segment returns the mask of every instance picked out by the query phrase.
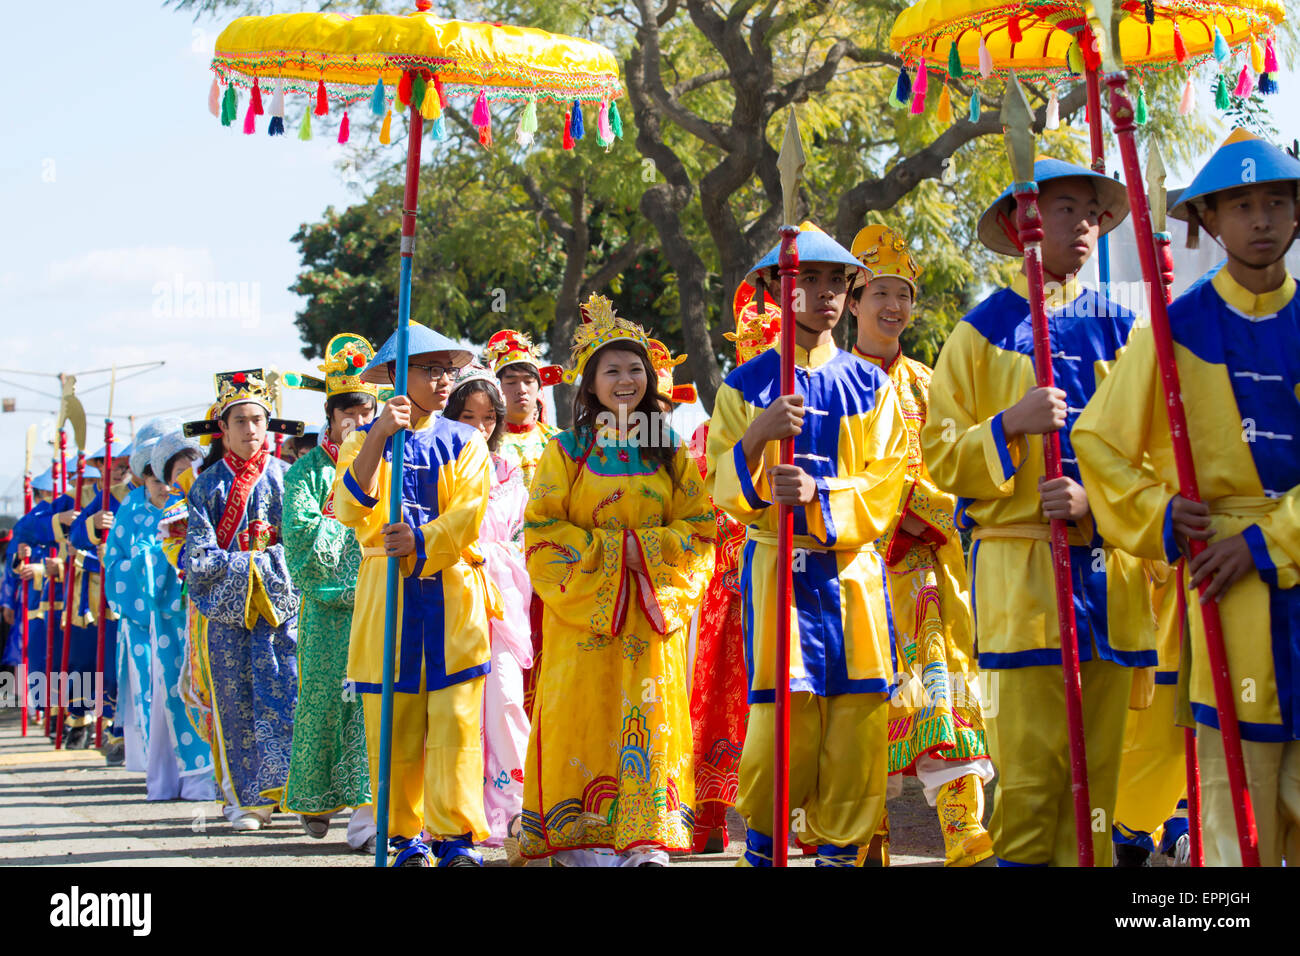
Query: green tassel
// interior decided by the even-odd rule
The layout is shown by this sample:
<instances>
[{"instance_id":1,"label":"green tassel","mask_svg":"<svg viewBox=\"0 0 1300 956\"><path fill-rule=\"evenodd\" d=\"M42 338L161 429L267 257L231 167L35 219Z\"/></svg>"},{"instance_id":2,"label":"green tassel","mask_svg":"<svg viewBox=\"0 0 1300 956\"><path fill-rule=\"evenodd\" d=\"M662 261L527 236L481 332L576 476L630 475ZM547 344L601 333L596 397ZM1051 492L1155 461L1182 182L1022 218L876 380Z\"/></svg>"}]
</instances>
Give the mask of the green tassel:
<instances>
[{"instance_id":1,"label":"green tassel","mask_svg":"<svg viewBox=\"0 0 1300 956\"><path fill-rule=\"evenodd\" d=\"M609 114L609 119L611 128L617 138L622 140L624 132L623 126L616 102L611 102Z\"/></svg>"},{"instance_id":2,"label":"green tassel","mask_svg":"<svg viewBox=\"0 0 1300 956\"><path fill-rule=\"evenodd\" d=\"M979 121L980 113L980 101L977 89L971 96L969 112L969 116L970 122L974 123Z\"/></svg>"},{"instance_id":3,"label":"green tassel","mask_svg":"<svg viewBox=\"0 0 1300 956\"><path fill-rule=\"evenodd\" d=\"M237 117L238 103L233 83L226 87L222 102L221 121L223 126L230 126Z\"/></svg>"},{"instance_id":4,"label":"green tassel","mask_svg":"<svg viewBox=\"0 0 1300 956\"><path fill-rule=\"evenodd\" d=\"M302 122L300 126L298 137L301 141L306 141L311 139L311 116L312 110L310 107L305 110Z\"/></svg>"},{"instance_id":5,"label":"green tassel","mask_svg":"<svg viewBox=\"0 0 1300 956\"><path fill-rule=\"evenodd\" d=\"M891 86L888 98L888 105L894 109L901 109L908 106L900 100L897 95L897 84Z\"/></svg>"},{"instance_id":6,"label":"green tassel","mask_svg":"<svg viewBox=\"0 0 1300 956\"><path fill-rule=\"evenodd\" d=\"M950 46L948 58L948 65L947 69L949 78L959 78L964 76L964 71L959 54L957 41L955 39Z\"/></svg>"},{"instance_id":7,"label":"green tassel","mask_svg":"<svg viewBox=\"0 0 1300 956\"><path fill-rule=\"evenodd\" d=\"M414 76L412 83L412 97L410 102L414 105L416 109L419 109L424 100L424 96L427 85L423 77L418 74Z\"/></svg>"},{"instance_id":8,"label":"green tassel","mask_svg":"<svg viewBox=\"0 0 1300 956\"><path fill-rule=\"evenodd\" d=\"M520 129L527 133L536 133L538 129L537 108L535 99L528 99L525 110L520 122Z\"/></svg>"},{"instance_id":9,"label":"green tassel","mask_svg":"<svg viewBox=\"0 0 1300 956\"><path fill-rule=\"evenodd\" d=\"M1220 75L1216 87L1215 102L1216 108L1222 111L1229 109L1230 103L1227 85L1222 75Z\"/></svg>"},{"instance_id":10,"label":"green tassel","mask_svg":"<svg viewBox=\"0 0 1300 956\"><path fill-rule=\"evenodd\" d=\"M1146 96L1144 87L1139 92L1135 115L1135 120L1138 125L1146 125L1148 118L1148 108Z\"/></svg>"}]
</instances>

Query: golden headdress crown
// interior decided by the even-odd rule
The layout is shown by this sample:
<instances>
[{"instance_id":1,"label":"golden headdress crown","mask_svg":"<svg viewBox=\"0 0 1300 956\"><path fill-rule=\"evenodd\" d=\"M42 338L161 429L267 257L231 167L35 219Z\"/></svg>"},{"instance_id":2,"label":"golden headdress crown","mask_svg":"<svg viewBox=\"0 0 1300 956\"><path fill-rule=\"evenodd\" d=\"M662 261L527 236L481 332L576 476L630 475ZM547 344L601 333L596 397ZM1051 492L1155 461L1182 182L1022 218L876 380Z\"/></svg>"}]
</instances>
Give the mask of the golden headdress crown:
<instances>
[{"instance_id":1,"label":"golden headdress crown","mask_svg":"<svg viewBox=\"0 0 1300 956\"><path fill-rule=\"evenodd\" d=\"M647 347L657 380L657 390L659 397L675 404L694 402L698 397L694 385L674 385L674 368L685 362L688 357L685 353L674 358L668 348L657 339L647 339Z\"/></svg>"},{"instance_id":2,"label":"golden headdress crown","mask_svg":"<svg viewBox=\"0 0 1300 956\"><path fill-rule=\"evenodd\" d=\"M247 402L257 404L264 409L269 417L273 410L273 399L266 378L265 369L258 368L215 373L217 398L209 418L218 419L224 415L225 411L234 405Z\"/></svg>"},{"instance_id":3,"label":"golden headdress crown","mask_svg":"<svg viewBox=\"0 0 1300 956\"><path fill-rule=\"evenodd\" d=\"M361 393L377 397L378 387L360 380L360 373L374 357L373 345L365 337L352 333L339 333L328 342L325 352L325 361L318 368L325 373L325 393L327 398L349 393Z\"/></svg>"},{"instance_id":4,"label":"golden headdress crown","mask_svg":"<svg viewBox=\"0 0 1300 956\"><path fill-rule=\"evenodd\" d=\"M723 333L725 338L735 343L737 365L742 364L770 349L776 344L780 334L781 314L776 302L765 291L763 299L764 311L760 313L754 300L755 288L748 283L743 281L737 289L733 302L736 331Z\"/></svg>"},{"instance_id":5,"label":"golden headdress crown","mask_svg":"<svg viewBox=\"0 0 1300 956\"><path fill-rule=\"evenodd\" d=\"M647 336L641 326L620 317L615 313L611 299L593 293L581 307L582 321L575 332L572 354L575 368L563 373L564 382L572 383L582 376L586 363L595 352L604 346L617 341L633 342L648 350Z\"/></svg>"},{"instance_id":6,"label":"golden headdress crown","mask_svg":"<svg viewBox=\"0 0 1300 956\"><path fill-rule=\"evenodd\" d=\"M910 254L907 240L900 234L881 224L871 224L860 230L852 242L851 253L870 270L871 275L861 277L857 282L864 283L883 276L890 276L902 279L911 287L914 297L916 292L916 281L922 271Z\"/></svg>"}]
</instances>

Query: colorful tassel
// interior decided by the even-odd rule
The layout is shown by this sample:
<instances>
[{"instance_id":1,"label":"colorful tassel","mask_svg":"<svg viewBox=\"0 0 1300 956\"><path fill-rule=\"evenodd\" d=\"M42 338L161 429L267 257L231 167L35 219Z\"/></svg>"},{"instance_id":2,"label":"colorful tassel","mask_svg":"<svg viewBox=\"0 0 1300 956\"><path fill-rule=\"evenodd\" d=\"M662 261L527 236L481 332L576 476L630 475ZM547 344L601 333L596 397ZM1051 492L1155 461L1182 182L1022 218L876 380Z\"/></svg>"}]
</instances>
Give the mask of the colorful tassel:
<instances>
[{"instance_id":1,"label":"colorful tassel","mask_svg":"<svg viewBox=\"0 0 1300 956\"><path fill-rule=\"evenodd\" d=\"M583 112L579 100L575 99L572 107L570 120L571 134L575 142L582 139L585 134L585 128Z\"/></svg>"},{"instance_id":2,"label":"colorful tassel","mask_svg":"<svg viewBox=\"0 0 1300 956\"><path fill-rule=\"evenodd\" d=\"M979 121L980 113L980 100L978 90L972 92L969 108L969 116L970 122L974 123Z\"/></svg>"},{"instance_id":3,"label":"colorful tassel","mask_svg":"<svg viewBox=\"0 0 1300 956\"><path fill-rule=\"evenodd\" d=\"M1214 31L1214 41L1213 54L1216 60L1220 63L1224 62L1230 55L1230 50L1225 38L1216 24Z\"/></svg>"},{"instance_id":4,"label":"colorful tassel","mask_svg":"<svg viewBox=\"0 0 1300 956\"><path fill-rule=\"evenodd\" d=\"M347 143L350 135L350 124L347 110L345 109L342 120L339 127L337 142L341 144Z\"/></svg>"},{"instance_id":5,"label":"colorful tassel","mask_svg":"<svg viewBox=\"0 0 1300 956\"><path fill-rule=\"evenodd\" d=\"M227 85L222 101L222 106L221 121L223 126L230 126L234 121L237 116L237 96L233 83Z\"/></svg>"},{"instance_id":6,"label":"colorful tassel","mask_svg":"<svg viewBox=\"0 0 1300 956\"><path fill-rule=\"evenodd\" d=\"M385 113L379 136L379 142L384 145L388 145L391 141L391 126L392 112L389 108Z\"/></svg>"},{"instance_id":7,"label":"colorful tassel","mask_svg":"<svg viewBox=\"0 0 1300 956\"><path fill-rule=\"evenodd\" d=\"M1254 83L1247 65L1243 65L1232 95L1239 97L1249 97L1252 93L1254 89Z\"/></svg>"},{"instance_id":8,"label":"colorful tassel","mask_svg":"<svg viewBox=\"0 0 1300 956\"><path fill-rule=\"evenodd\" d=\"M416 108L421 108L425 98L426 88L426 82L423 77L417 74L412 81L409 97L408 104Z\"/></svg>"},{"instance_id":9,"label":"colorful tassel","mask_svg":"<svg viewBox=\"0 0 1300 956\"><path fill-rule=\"evenodd\" d=\"M382 116L386 114L387 110L385 91L382 76L377 82L371 98L371 107L372 113L376 116Z\"/></svg>"},{"instance_id":10,"label":"colorful tassel","mask_svg":"<svg viewBox=\"0 0 1300 956\"><path fill-rule=\"evenodd\" d=\"M607 146L611 144L614 138L612 129L609 124L609 106L608 102L602 102L598 112L598 117L597 138L600 145Z\"/></svg>"},{"instance_id":11,"label":"colorful tassel","mask_svg":"<svg viewBox=\"0 0 1300 956\"><path fill-rule=\"evenodd\" d=\"M570 115L566 114L564 118L562 136L562 148L565 150L573 150L575 145L571 130L572 126Z\"/></svg>"},{"instance_id":12,"label":"colorful tassel","mask_svg":"<svg viewBox=\"0 0 1300 956\"><path fill-rule=\"evenodd\" d=\"M1258 87L1261 94L1266 95L1272 95L1278 93L1278 85L1272 73L1264 73L1260 75Z\"/></svg>"},{"instance_id":13,"label":"colorful tassel","mask_svg":"<svg viewBox=\"0 0 1300 956\"><path fill-rule=\"evenodd\" d=\"M1020 24L1020 18L1018 15L1012 17L1008 25L1008 38L1013 44L1023 42L1023 35Z\"/></svg>"},{"instance_id":14,"label":"colorful tassel","mask_svg":"<svg viewBox=\"0 0 1300 956\"><path fill-rule=\"evenodd\" d=\"M316 97L315 114L319 116L323 116L327 114L328 110L327 91L323 79L318 81Z\"/></svg>"},{"instance_id":15,"label":"colorful tassel","mask_svg":"<svg viewBox=\"0 0 1300 956\"><path fill-rule=\"evenodd\" d=\"M400 78L397 93L398 102L404 107L409 107L412 95L412 78L410 72L404 71Z\"/></svg>"},{"instance_id":16,"label":"colorful tassel","mask_svg":"<svg viewBox=\"0 0 1300 956\"><path fill-rule=\"evenodd\" d=\"M1179 111L1179 116L1187 116L1193 111L1195 103L1195 94L1190 73L1187 77L1180 100Z\"/></svg>"},{"instance_id":17,"label":"colorful tassel","mask_svg":"<svg viewBox=\"0 0 1300 956\"><path fill-rule=\"evenodd\" d=\"M1155 9L1153 0L1144 0L1144 16L1145 22L1149 25L1155 23Z\"/></svg>"},{"instance_id":18,"label":"colorful tassel","mask_svg":"<svg viewBox=\"0 0 1300 956\"><path fill-rule=\"evenodd\" d=\"M277 77L276 81L275 90L272 97L271 112L272 116L283 119L285 111L284 106L284 91L282 78ZM283 123L281 123L281 129L283 129Z\"/></svg>"},{"instance_id":19,"label":"colorful tassel","mask_svg":"<svg viewBox=\"0 0 1300 956\"><path fill-rule=\"evenodd\" d=\"M1217 109L1223 111L1228 109L1230 105L1227 86L1223 76L1220 75L1217 81L1215 99L1215 104Z\"/></svg>"},{"instance_id":20,"label":"colorful tassel","mask_svg":"<svg viewBox=\"0 0 1300 956\"><path fill-rule=\"evenodd\" d=\"M300 126L298 137L300 141L309 141L312 135L311 130L311 110L309 109L304 112L303 120Z\"/></svg>"},{"instance_id":21,"label":"colorful tassel","mask_svg":"<svg viewBox=\"0 0 1300 956\"><path fill-rule=\"evenodd\" d=\"M263 115L264 112L259 81L255 76L251 99L253 111L255 115Z\"/></svg>"},{"instance_id":22,"label":"colorful tassel","mask_svg":"<svg viewBox=\"0 0 1300 956\"><path fill-rule=\"evenodd\" d=\"M419 107L421 115L425 120L430 121L438 117L442 111L437 93L436 86L428 85L425 89Z\"/></svg>"},{"instance_id":23,"label":"colorful tassel","mask_svg":"<svg viewBox=\"0 0 1300 956\"><path fill-rule=\"evenodd\" d=\"M991 54L986 45L985 38L981 34L978 49L978 54L979 70L981 77L986 78L992 74L993 70L993 63Z\"/></svg>"},{"instance_id":24,"label":"colorful tassel","mask_svg":"<svg viewBox=\"0 0 1300 956\"><path fill-rule=\"evenodd\" d=\"M437 94L439 101L440 108L446 109L447 103L447 99L441 78L438 74L433 74L433 84Z\"/></svg>"},{"instance_id":25,"label":"colorful tassel","mask_svg":"<svg viewBox=\"0 0 1300 956\"><path fill-rule=\"evenodd\" d=\"M936 117L941 123L950 124L953 119L953 114L949 89L945 83L942 87L936 113Z\"/></svg>"},{"instance_id":26,"label":"colorful tassel","mask_svg":"<svg viewBox=\"0 0 1300 956\"><path fill-rule=\"evenodd\" d=\"M1144 88L1140 88L1135 111L1135 122L1140 126L1145 125L1148 121L1148 105Z\"/></svg>"},{"instance_id":27,"label":"colorful tassel","mask_svg":"<svg viewBox=\"0 0 1300 956\"><path fill-rule=\"evenodd\" d=\"M900 109L904 108L908 105L897 98L897 87L895 87L890 89L890 90L887 100L889 106L894 109Z\"/></svg>"},{"instance_id":28,"label":"colorful tassel","mask_svg":"<svg viewBox=\"0 0 1300 956\"><path fill-rule=\"evenodd\" d=\"M436 141L443 141L446 137L444 116L441 114L430 123L430 130L431 138Z\"/></svg>"},{"instance_id":29,"label":"colorful tassel","mask_svg":"<svg viewBox=\"0 0 1300 956\"><path fill-rule=\"evenodd\" d=\"M479 143L485 148L491 149L493 144L490 122L489 124L480 128L479 133Z\"/></svg>"},{"instance_id":30,"label":"colorful tassel","mask_svg":"<svg viewBox=\"0 0 1300 956\"><path fill-rule=\"evenodd\" d=\"M1264 54L1263 50L1253 35L1250 41L1250 60L1253 71L1258 74L1265 72L1264 61Z\"/></svg>"},{"instance_id":31,"label":"colorful tassel","mask_svg":"<svg viewBox=\"0 0 1300 956\"><path fill-rule=\"evenodd\" d=\"M208 108L214 117L220 118L222 114L221 103L221 93L219 83L214 76L209 92L208 99Z\"/></svg>"},{"instance_id":32,"label":"colorful tassel","mask_svg":"<svg viewBox=\"0 0 1300 956\"><path fill-rule=\"evenodd\" d=\"M515 139L518 145L525 147L530 146L534 140L534 133L526 129L523 118L521 118L515 133Z\"/></svg>"},{"instance_id":33,"label":"colorful tassel","mask_svg":"<svg viewBox=\"0 0 1300 956\"><path fill-rule=\"evenodd\" d=\"M616 102L610 103L610 124L616 138L622 139L624 134L624 130L620 114Z\"/></svg>"},{"instance_id":34,"label":"colorful tassel","mask_svg":"<svg viewBox=\"0 0 1300 956\"><path fill-rule=\"evenodd\" d=\"M900 68L896 83L894 97L900 105L905 104L909 101L911 95L912 85L906 66Z\"/></svg>"},{"instance_id":35,"label":"colorful tassel","mask_svg":"<svg viewBox=\"0 0 1300 956\"><path fill-rule=\"evenodd\" d=\"M926 62L923 58L918 69L917 78L913 88L913 93L910 110L912 115L920 115L924 113L926 98L928 90L928 70Z\"/></svg>"},{"instance_id":36,"label":"colorful tassel","mask_svg":"<svg viewBox=\"0 0 1300 956\"><path fill-rule=\"evenodd\" d=\"M480 91L476 100L471 119L473 125L480 128L490 124L490 114L486 95L484 91Z\"/></svg>"},{"instance_id":37,"label":"colorful tassel","mask_svg":"<svg viewBox=\"0 0 1300 956\"><path fill-rule=\"evenodd\" d=\"M949 49L947 69L949 78L955 79L964 76L964 70L960 56L957 42L954 39Z\"/></svg>"},{"instance_id":38,"label":"colorful tassel","mask_svg":"<svg viewBox=\"0 0 1300 956\"><path fill-rule=\"evenodd\" d=\"M537 108L535 99L530 98L527 102L522 116L520 122L520 129L527 133L534 134L538 131L538 127Z\"/></svg>"},{"instance_id":39,"label":"colorful tassel","mask_svg":"<svg viewBox=\"0 0 1300 956\"><path fill-rule=\"evenodd\" d=\"M252 135L255 131L255 118L254 103L251 97L245 115L243 125L243 131L245 135Z\"/></svg>"},{"instance_id":40,"label":"colorful tassel","mask_svg":"<svg viewBox=\"0 0 1300 956\"><path fill-rule=\"evenodd\" d=\"M272 115L268 127L268 136L284 135L284 121L282 116L278 115Z\"/></svg>"},{"instance_id":41,"label":"colorful tassel","mask_svg":"<svg viewBox=\"0 0 1300 956\"><path fill-rule=\"evenodd\" d=\"M1264 53L1264 63L1263 72L1271 74L1276 74L1279 70L1279 65L1275 49L1273 37L1268 37L1265 42Z\"/></svg>"},{"instance_id":42,"label":"colorful tassel","mask_svg":"<svg viewBox=\"0 0 1300 956\"><path fill-rule=\"evenodd\" d=\"M1059 101L1057 92L1054 88L1049 96L1045 112L1045 128L1049 130L1055 130L1059 128L1060 124L1060 120Z\"/></svg>"},{"instance_id":43,"label":"colorful tassel","mask_svg":"<svg viewBox=\"0 0 1300 956\"><path fill-rule=\"evenodd\" d=\"M1180 29L1176 21L1173 28L1173 41L1175 57L1179 64L1183 64L1188 59L1188 52Z\"/></svg>"},{"instance_id":44,"label":"colorful tassel","mask_svg":"<svg viewBox=\"0 0 1300 956\"><path fill-rule=\"evenodd\" d=\"M1074 74L1081 74L1085 72L1084 57L1081 49L1077 41L1071 43L1067 52L1067 61L1070 72Z\"/></svg>"}]
</instances>

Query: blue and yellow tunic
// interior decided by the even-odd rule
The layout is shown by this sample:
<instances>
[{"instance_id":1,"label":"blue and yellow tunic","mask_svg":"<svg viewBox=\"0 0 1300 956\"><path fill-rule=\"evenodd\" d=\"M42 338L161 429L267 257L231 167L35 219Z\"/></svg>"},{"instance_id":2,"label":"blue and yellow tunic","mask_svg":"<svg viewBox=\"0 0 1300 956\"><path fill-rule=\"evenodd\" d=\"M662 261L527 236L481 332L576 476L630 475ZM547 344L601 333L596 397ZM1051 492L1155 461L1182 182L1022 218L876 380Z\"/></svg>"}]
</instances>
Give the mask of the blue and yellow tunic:
<instances>
[{"instance_id":1,"label":"blue and yellow tunic","mask_svg":"<svg viewBox=\"0 0 1300 956\"><path fill-rule=\"evenodd\" d=\"M923 454L936 485L957 495L957 526L972 532L970 575L979 667L983 670L1061 664L1049 524L1043 516L1038 485L1046 470L1041 436L1022 436L1009 443L1003 430L1002 415L1035 386L1032 327L1025 278L1020 275L1013 286L991 294L961 320L942 349L931 383L929 419L922 431ZM1147 667L1157 662L1147 577L1141 561L1118 549L1119 540L1097 533L1089 516L1070 526L1070 555L1080 662L1102 659L1124 666ZM1100 294L1071 283L1049 289L1047 318L1056 386L1067 394L1067 425L1059 434L1064 475L1081 480L1073 445L1073 426L1128 338L1136 316Z\"/></svg>"},{"instance_id":2,"label":"blue and yellow tunic","mask_svg":"<svg viewBox=\"0 0 1300 956\"><path fill-rule=\"evenodd\" d=\"M1219 601L1232 686L1240 688L1236 705L1243 739L1277 743L1300 738L1300 485L1300 310L1291 276L1279 289L1257 297L1223 271L1195 286L1170 306L1169 317L1200 494L1210 507L1215 541L1241 533L1249 546L1257 572L1237 582ZM1077 443L1099 527L1121 545L1146 558L1177 559L1170 509L1178 484L1153 336L1143 328L1078 425ZM1191 708L1198 723L1219 727L1197 595L1188 595L1191 660L1181 664L1189 672Z\"/></svg>"},{"instance_id":3,"label":"blue and yellow tunic","mask_svg":"<svg viewBox=\"0 0 1300 956\"><path fill-rule=\"evenodd\" d=\"M419 693L422 687L431 692L484 675L490 670L490 645L487 612L488 591L476 542L490 491L489 455L481 434L470 426L431 415L405 435L401 518L414 529L417 551L401 560L402 584L398 596L399 633L394 688L398 693ZM371 426L364 426L349 436L340 449L333 489L334 511L340 522L354 530L363 551L353 612L347 674L361 693L382 692L387 561L381 528L388 524L393 440L388 438L373 482L373 495L359 484L351 467Z\"/></svg>"},{"instance_id":4,"label":"blue and yellow tunic","mask_svg":"<svg viewBox=\"0 0 1300 956\"><path fill-rule=\"evenodd\" d=\"M793 509L794 557L790 690L824 696L852 693L890 693L895 679L894 643L885 566L872 544L892 526L907 478L908 436L897 394L882 370L828 344L807 351L796 346L796 389L805 399L804 427L794 443L794 462L816 480L817 503ZM708 439L708 488L716 505L747 527L741 563L741 590L745 597L745 632L750 704L774 702L777 625L776 571L779 509L771 506L767 470L779 463L779 443L768 443L760 468L750 471L741 443L746 430L780 394L780 353L774 348L733 370L718 393Z\"/></svg>"}]
</instances>

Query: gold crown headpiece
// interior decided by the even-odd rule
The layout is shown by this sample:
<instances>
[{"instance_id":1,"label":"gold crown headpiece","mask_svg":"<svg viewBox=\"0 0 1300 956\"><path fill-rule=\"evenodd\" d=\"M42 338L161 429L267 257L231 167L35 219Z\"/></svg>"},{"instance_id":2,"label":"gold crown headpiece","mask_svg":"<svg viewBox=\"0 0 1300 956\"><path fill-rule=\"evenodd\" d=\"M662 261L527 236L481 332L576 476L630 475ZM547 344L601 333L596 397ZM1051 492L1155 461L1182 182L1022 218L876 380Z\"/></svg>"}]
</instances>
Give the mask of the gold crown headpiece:
<instances>
[{"instance_id":1,"label":"gold crown headpiece","mask_svg":"<svg viewBox=\"0 0 1300 956\"><path fill-rule=\"evenodd\" d=\"M563 380L571 384L581 377L588 361L595 352L604 346L617 341L632 341L648 351L647 337L641 326L620 317L615 313L612 302L606 297L594 294L581 306L582 322L575 332L572 354L574 369L563 371Z\"/></svg>"},{"instance_id":2,"label":"gold crown headpiece","mask_svg":"<svg viewBox=\"0 0 1300 956\"><path fill-rule=\"evenodd\" d=\"M324 390L327 398L349 393L363 393L377 398L379 389L376 385L363 382L360 377L361 372L374 357L373 345L365 337L352 333L341 333L331 338L325 350L325 362L318 367L325 375Z\"/></svg>"},{"instance_id":3,"label":"gold crown headpiece","mask_svg":"<svg viewBox=\"0 0 1300 956\"><path fill-rule=\"evenodd\" d=\"M881 224L871 224L860 230L852 241L851 252L869 270L869 274L858 276L853 286L869 283L872 279L889 276L901 279L909 285L914 297L916 293L916 282L922 271L909 252L907 240L900 234Z\"/></svg>"}]
</instances>

